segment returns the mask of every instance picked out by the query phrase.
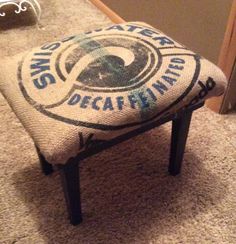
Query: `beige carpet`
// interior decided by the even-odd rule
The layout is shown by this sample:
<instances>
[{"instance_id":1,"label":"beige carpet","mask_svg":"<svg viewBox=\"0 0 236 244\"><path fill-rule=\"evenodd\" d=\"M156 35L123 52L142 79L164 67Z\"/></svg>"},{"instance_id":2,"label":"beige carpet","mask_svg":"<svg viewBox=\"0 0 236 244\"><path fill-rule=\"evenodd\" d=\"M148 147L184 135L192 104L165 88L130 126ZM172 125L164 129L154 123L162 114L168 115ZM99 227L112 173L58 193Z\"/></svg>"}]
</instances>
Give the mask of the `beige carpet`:
<instances>
[{"instance_id":1,"label":"beige carpet","mask_svg":"<svg viewBox=\"0 0 236 244\"><path fill-rule=\"evenodd\" d=\"M182 176L170 177L167 172L170 129L169 125L165 125L112 148L81 163L82 204L84 215L84 222L77 227L69 225L58 172L48 177L43 176L40 171L36 154L31 140L1 95L0 98L0 233L0 243L34 244L45 243L109 243L217 243L236 243L236 216L235 212L236 202L235 172L236 156L236 113L220 116L204 108L198 111L194 115L184 161ZM43 9L42 21L39 27L24 27L20 29L0 32L0 49L1 55L8 55L65 35L109 24L111 22L84 0L71 0L69 7L64 0L46 0L41 2Z\"/></svg>"}]
</instances>

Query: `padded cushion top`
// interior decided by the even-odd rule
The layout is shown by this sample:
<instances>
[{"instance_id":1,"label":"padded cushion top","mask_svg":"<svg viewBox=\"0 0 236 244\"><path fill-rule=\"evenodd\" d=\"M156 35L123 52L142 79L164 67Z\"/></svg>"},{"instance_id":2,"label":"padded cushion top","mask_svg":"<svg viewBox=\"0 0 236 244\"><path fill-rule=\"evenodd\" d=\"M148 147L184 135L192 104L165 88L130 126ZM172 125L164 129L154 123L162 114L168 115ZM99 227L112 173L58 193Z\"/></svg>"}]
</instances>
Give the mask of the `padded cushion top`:
<instances>
[{"instance_id":1,"label":"padded cushion top","mask_svg":"<svg viewBox=\"0 0 236 244\"><path fill-rule=\"evenodd\" d=\"M89 150L89 145L109 140L142 126L146 125L181 110L196 104L210 97L222 95L227 80L221 70L216 66L167 36L158 30L144 23L136 22L128 22L123 24L108 27L69 37L50 43L45 44L32 50L3 60L0 65L0 89L12 108L47 160L52 163L63 164L71 157L85 150Z\"/></svg>"}]
</instances>

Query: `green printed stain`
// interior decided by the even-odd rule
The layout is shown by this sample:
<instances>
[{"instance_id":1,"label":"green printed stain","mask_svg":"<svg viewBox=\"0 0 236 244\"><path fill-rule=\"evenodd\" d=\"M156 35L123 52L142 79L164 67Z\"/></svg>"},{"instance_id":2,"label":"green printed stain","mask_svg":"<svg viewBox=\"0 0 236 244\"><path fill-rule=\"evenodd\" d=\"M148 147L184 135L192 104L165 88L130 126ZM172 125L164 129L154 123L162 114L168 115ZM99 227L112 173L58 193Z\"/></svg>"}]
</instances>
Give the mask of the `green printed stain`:
<instances>
[{"instance_id":1,"label":"green printed stain","mask_svg":"<svg viewBox=\"0 0 236 244\"><path fill-rule=\"evenodd\" d=\"M132 99L134 104L134 108L137 109L139 109L140 113L140 118L141 120L145 120L151 117L156 109L157 105L157 99L155 95L147 91L149 90L145 85L140 88L130 92L130 96Z\"/></svg>"},{"instance_id":2,"label":"green printed stain","mask_svg":"<svg viewBox=\"0 0 236 244\"><path fill-rule=\"evenodd\" d=\"M104 46L99 42L96 41L84 34L81 34L76 36L73 40L74 42L79 43L80 47L93 57L94 61L95 62L100 65L104 67L105 65L107 72L108 72L120 78L124 71L124 62L118 57L108 51L105 46Z\"/></svg>"}]
</instances>

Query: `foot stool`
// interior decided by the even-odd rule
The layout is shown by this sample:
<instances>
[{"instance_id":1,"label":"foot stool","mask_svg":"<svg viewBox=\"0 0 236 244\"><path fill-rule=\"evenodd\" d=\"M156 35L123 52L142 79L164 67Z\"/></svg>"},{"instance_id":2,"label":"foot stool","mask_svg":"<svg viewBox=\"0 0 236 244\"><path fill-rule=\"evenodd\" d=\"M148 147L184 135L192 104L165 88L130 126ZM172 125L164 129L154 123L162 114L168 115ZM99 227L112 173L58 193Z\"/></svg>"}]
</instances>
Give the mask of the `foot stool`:
<instances>
[{"instance_id":1,"label":"foot stool","mask_svg":"<svg viewBox=\"0 0 236 244\"><path fill-rule=\"evenodd\" d=\"M192 112L202 106L207 98L220 95L224 92L226 78L220 69L210 62L196 54L151 26L140 22L127 22L122 24L107 27L68 37L52 43L48 43L24 53L1 60L0 69L0 90L34 142L39 156L43 172L47 175L53 173L53 164L59 168L71 223L75 225L82 221L79 184L79 162L84 159L123 141L169 121L173 121L170 155L169 171L172 176L180 173L181 166L191 118Z\"/></svg>"}]
</instances>

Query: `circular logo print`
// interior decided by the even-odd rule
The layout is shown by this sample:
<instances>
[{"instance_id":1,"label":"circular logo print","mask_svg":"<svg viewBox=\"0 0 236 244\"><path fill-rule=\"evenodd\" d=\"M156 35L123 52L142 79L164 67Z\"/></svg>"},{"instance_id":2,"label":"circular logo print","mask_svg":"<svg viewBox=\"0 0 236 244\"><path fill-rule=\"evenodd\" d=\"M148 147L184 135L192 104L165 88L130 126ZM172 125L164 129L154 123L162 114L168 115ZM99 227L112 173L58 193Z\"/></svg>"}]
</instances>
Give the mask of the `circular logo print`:
<instances>
[{"instance_id":1,"label":"circular logo print","mask_svg":"<svg viewBox=\"0 0 236 244\"><path fill-rule=\"evenodd\" d=\"M39 111L51 117L67 123L105 130L119 129L132 126L152 120L166 112L180 101L190 92L198 77L199 69L199 58L189 51L165 36L145 26L121 25L91 32L83 35L70 37L58 42L50 43L35 49L25 56L19 68L18 77L21 90L27 101ZM176 94L174 101L170 94L174 92ZM188 74L186 77L186 69L188 69Z\"/></svg>"}]
</instances>

